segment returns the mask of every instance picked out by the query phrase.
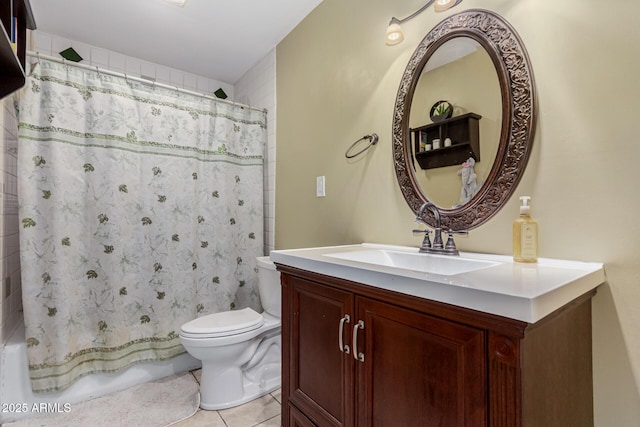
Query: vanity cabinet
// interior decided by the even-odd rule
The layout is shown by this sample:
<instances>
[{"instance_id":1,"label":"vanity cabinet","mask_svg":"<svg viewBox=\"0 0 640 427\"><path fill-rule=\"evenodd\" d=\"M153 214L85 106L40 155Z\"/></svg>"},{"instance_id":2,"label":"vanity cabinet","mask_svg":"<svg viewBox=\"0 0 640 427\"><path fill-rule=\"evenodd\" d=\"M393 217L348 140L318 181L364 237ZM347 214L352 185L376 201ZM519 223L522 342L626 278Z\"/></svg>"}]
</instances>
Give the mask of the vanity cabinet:
<instances>
[{"instance_id":1,"label":"vanity cabinet","mask_svg":"<svg viewBox=\"0 0 640 427\"><path fill-rule=\"evenodd\" d=\"M34 30L36 27L30 5L29 0L3 0L0 5L0 99L4 97L23 86L25 82L26 37L26 29ZM12 27L17 24L16 37L15 43L12 44Z\"/></svg>"},{"instance_id":2,"label":"vanity cabinet","mask_svg":"<svg viewBox=\"0 0 640 427\"><path fill-rule=\"evenodd\" d=\"M372 426L518 427L593 426L591 367L591 321L590 300L594 292L587 293L534 324L386 290L277 263L282 283L282 337L283 341L282 410L282 426Z\"/></svg>"},{"instance_id":3,"label":"vanity cabinet","mask_svg":"<svg viewBox=\"0 0 640 427\"><path fill-rule=\"evenodd\" d=\"M483 426L486 418L484 368L486 364L484 350L485 335L483 330L471 327L369 298L356 296L355 319L364 329L354 328L359 334L353 334L353 354L361 358L354 360L356 375L355 390L357 426Z\"/></svg>"},{"instance_id":4,"label":"vanity cabinet","mask_svg":"<svg viewBox=\"0 0 640 427\"><path fill-rule=\"evenodd\" d=\"M414 145L415 158L422 169L428 169L461 164L472 156L476 162L480 162L480 149L479 126L480 115L473 113L467 113L462 115L419 127L411 129ZM434 148L428 151L422 151L421 142L431 144L435 138L440 140L440 148ZM446 138L450 138L452 142L451 146L445 148L444 143Z\"/></svg>"},{"instance_id":5,"label":"vanity cabinet","mask_svg":"<svg viewBox=\"0 0 640 427\"><path fill-rule=\"evenodd\" d=\"M283 392L289 396L288 401L318 425L347 427L354 425L354 402L352 398L345 398L352 395L354 382L353 358L338 348L340 339L338 332L341 320L349 313L353 314L354 294L329 286L320 286L305 279L293 276L286 277L288 291L283 290L283 297L289 300L283 307L283 324L287 337L283 330L283 347L288 348L283 355ZM343 336L346 337L347 331L352 324L343 322ZM285 383L290 386L289 391L284 391Z\"/></svg>"}]
</instances>

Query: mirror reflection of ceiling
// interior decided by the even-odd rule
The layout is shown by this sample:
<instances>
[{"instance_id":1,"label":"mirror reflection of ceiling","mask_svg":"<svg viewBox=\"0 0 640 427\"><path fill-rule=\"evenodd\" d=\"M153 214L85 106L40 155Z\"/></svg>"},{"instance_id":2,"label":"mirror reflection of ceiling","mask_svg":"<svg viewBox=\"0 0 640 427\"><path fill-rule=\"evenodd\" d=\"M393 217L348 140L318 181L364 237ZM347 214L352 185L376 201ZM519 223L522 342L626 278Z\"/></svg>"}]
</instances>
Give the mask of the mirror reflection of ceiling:
<instances>
[{"instance_id":1,"label":"mirror reflection of ceiling","mask_svg":"<svg viewBox=\"0 0 640 427\"><path fill-rule=\"evenodd\" d=\"M437 68L448 64L475 52L481 48L478 42L471 38L465 37L458 37L445 42L446 47L442 46L434 52L432 56L429 59L422 72L422 75L436 69Z\"/></svg>"},{"instance_id":2,"label":"mirror reflection of ceiling","mask_svg":"<svg viewBox=\"0 0 640 427\"><path fill-rule=\"evenodd\" d=\"M482 185L490 173L498 148L501 133L502 109L500 86L496 69L488 53L478 42L468 37L456 37L441 45L428 60L416 87L410 111L409 127L413 128L432 123L429 114L431 106L439 100L448 100L454 107L453 117L470 112L478 114L483 117L479 120L480 133L480 161L474 165L478 186ZM455 207L460 200L462 181L458 173L462 165L449 166L424 170L414 161L416 180L423 194L441 208L448 209Z\"/></svg>"}]
</instances>

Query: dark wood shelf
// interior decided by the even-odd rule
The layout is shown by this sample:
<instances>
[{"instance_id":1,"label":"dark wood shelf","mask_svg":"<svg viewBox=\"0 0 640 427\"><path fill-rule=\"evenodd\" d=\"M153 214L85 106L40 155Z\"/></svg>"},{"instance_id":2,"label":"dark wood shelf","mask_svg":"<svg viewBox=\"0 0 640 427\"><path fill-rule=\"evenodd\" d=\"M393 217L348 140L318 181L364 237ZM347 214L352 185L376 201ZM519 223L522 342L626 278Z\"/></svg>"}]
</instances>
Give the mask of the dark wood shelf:
<instances>
[{"instance_id":1,"label":"dark wood shelf","mask_svg":"<svg viewBox=\"0 0 640 427\"><path fill-rule=\"evenodd\" d=\"M460 165L470 157L479 162L480 158L479 123L481 116L474 113L466 113L466 114L415 128L410 130L413 137L414 156L422 169L429 169L454 165ZM426 151L421 151L420 144L423 139L429 144L435 139L440 139L441 148ZM445 138L450 138L453 144L448 147L443 147Z\"/></svg>"},{"instance_id":2,"label":"dark wood shelf","mask_svg":"<svg viewBox=\"0 0 640 427\"><path fill-rule=\"evenodd\" d=\"M26 41L26 29L34 30L36 27L29 0L11 0L3 2L0 6L0 26L2 30L0 33L0 99L10 94L25 85ZM11 30L11 22L15 16L18 24L17 45L17 52L15 52L11 44L10 34Z\"/></svg>"}]
</instances>

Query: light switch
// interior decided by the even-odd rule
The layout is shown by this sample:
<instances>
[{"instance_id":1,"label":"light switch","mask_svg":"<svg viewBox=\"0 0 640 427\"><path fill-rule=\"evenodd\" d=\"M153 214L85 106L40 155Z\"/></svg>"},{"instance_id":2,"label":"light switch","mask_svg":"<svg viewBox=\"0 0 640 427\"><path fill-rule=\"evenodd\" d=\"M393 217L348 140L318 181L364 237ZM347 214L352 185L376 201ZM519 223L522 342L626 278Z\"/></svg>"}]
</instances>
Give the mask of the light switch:
<instances>
[{"instance_id":1,"label":"light switch","mask_svg":"<svg viewBox=\"0 0 640 427\"><path fill-rule=\"evenodd\" d=\"M316 197L325 197L325 176L318 176L316 179Z\"/></svg>"}]
</instances>

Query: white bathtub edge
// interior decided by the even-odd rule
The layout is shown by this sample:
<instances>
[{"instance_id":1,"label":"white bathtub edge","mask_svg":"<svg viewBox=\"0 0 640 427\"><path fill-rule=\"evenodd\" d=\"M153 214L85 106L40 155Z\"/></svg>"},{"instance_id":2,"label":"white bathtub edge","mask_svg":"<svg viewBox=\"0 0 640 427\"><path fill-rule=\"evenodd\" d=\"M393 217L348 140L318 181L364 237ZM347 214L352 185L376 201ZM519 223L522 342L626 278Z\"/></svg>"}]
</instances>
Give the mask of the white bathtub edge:
<instances>
[{"instance_id":1,"label":"white bathtub edge","mask_svg":"<svg viewBox=\"0 0 640 427\"><path fill-rule=\"evenodd\" d=\"M24 328L24 323L20 322L2 350L0 357L0 401L4 404L16 404L31 408L34 404L45 403L73 404L103 396L118 391L140 384L175 374L199 368L202 362L185 353L166 361L139 363L119 373L89 375L80 379L67 389L59 393L43 394L33 394L30 387ZM18 420L34 415L42 415L13 411L15 412L0 412L0 423L4 423Z\"/></svg>"}]
</instances>

